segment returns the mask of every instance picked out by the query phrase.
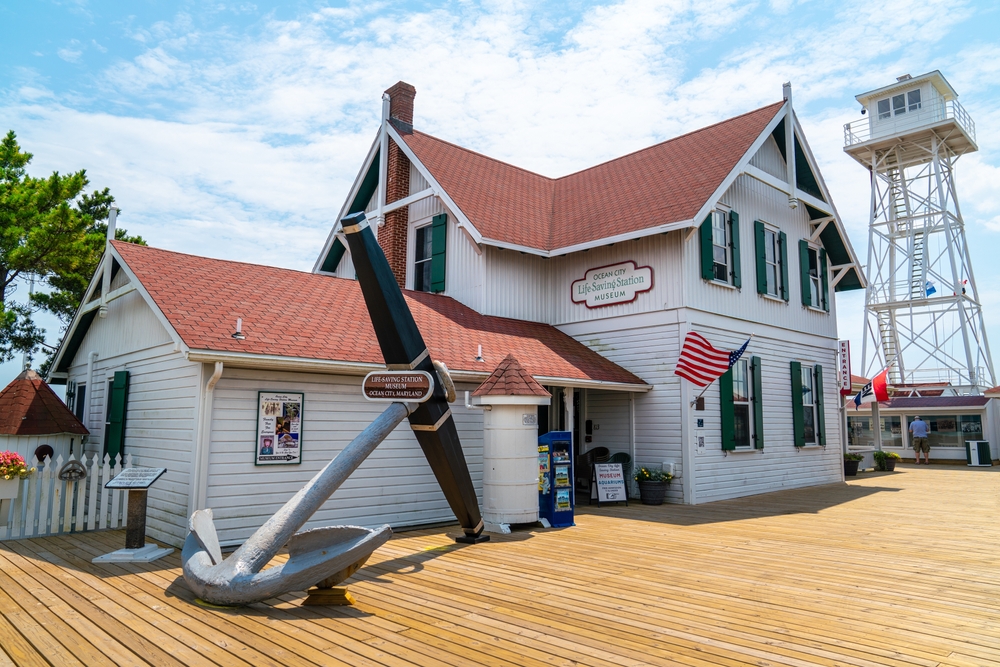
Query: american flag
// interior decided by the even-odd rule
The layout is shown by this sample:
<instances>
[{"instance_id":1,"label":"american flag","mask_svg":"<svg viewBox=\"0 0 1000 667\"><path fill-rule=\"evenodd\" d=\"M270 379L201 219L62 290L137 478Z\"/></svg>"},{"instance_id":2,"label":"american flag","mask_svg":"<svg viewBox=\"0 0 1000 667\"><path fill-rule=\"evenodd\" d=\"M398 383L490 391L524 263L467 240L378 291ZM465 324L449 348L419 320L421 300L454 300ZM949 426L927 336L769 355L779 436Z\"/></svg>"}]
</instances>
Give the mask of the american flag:
<instances>
[{"instance_id":1,"label":"american flag","mask_svg":"<svg viewBox=\"0 0 1000 667\"><path fill-rule=\"evenodd\" d=\"M750 337L739 349L730 352L716 349L701 335L696 332L689 332L686 336L675 370L675 374L687 379L699 387L705 387L728 370L742 356L750 341Z\"/></svg>"}]
</instances>

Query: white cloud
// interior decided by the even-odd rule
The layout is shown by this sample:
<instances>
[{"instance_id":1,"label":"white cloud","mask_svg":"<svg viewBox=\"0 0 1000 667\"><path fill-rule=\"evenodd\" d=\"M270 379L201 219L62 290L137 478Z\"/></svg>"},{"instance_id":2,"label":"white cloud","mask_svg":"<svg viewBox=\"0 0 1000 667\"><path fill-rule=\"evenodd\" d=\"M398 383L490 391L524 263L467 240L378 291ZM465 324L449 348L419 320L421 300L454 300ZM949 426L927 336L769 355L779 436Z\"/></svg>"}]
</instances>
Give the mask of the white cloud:
<instances>
[{"instance_id":1,"label":"white cloud","mask_svg":"<svg viewBox=\"0 0 1000 667\"><path fill-rule=\"evenodd\" d=\"M770 6L727 0L619 1L596 5L575 15L573 8L513 2L463 3L408 12L389 4L353 4L318 9L289 20L261 19L259 31L205 28L186 12L148 26L126 18L125 33L143 52L114 64L98 75L99 110L33 79L0 103L0 121L18 130L23 145L37 156L32 171L87 169L95 187L110 186L124 210L121 224L163 248L309 269L376 130L382 90L401 78L417 86L416 125L427 132L547 175L561 175L780 99L782 81L792 80L797 112L863 263L867 244L868 182L865 170L842 152L842 124L860 117L852 95L884 84L900 74L943 69L977 120L982 153L960 160L959 185L968 225L990 235L1000 230L996 187L1000 173L1000 111L994 111L1000 79L1000 51L995 45L969 43L952 53L940 44L979 7L970 2L937 0L840 3L833 9L790 0L772 0ZM857 337L863 301L856 292L838 297L842 335ZM218 14L252 10L232 4L221 6ZM999 275L984 266L978 277Z\"/></svg>"}]
</instances>

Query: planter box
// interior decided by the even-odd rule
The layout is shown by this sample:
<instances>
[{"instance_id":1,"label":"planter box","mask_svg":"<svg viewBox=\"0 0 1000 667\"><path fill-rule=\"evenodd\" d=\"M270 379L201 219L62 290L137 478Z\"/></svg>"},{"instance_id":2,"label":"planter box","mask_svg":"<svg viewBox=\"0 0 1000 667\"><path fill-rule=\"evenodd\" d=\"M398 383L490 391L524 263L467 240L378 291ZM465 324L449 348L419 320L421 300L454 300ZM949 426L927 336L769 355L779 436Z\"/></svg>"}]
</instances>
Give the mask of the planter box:
<instances>
[{"instance_id":1,"label":"planter box","mask_svg":"<svg viewBox=\"0 0 1000 667\"><path fill-rule=\"evenodd\" d=\"M861 461L853 460L844 460L844 466L845 476L857 476L857 475Z\"/></svg>"},{"instance_id":2,"label":"planter box","mask_svg":"<svg viewBox=\"0 0 1000 667\"><path fill-rule=\"evenodd\" d=\"M8 500L16 498L18 494L22 480L18 478L8 480L0 479L0 500Z\"/></svg>"}]
</instances>

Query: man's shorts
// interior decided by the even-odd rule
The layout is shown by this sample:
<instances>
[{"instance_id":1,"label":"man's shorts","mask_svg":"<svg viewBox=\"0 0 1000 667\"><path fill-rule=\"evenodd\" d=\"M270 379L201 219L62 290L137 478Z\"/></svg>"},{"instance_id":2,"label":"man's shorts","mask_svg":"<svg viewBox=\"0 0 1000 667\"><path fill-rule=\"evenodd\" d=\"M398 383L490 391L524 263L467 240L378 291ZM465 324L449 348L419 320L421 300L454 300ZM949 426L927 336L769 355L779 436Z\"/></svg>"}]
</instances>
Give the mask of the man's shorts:
<instances>
[{"instance_id":1,"label":"man's shorts","mask_svg":"<svg viewBox=\"0 0 1000 667\"><path fill-rule=\"evenodd\" d=\"M930 447L928 443L928 438L924 437L913 437L912 440L912 446L916 453L920 453L921 451L925 453L929 453Z\"/></svg>"}]
</instances>

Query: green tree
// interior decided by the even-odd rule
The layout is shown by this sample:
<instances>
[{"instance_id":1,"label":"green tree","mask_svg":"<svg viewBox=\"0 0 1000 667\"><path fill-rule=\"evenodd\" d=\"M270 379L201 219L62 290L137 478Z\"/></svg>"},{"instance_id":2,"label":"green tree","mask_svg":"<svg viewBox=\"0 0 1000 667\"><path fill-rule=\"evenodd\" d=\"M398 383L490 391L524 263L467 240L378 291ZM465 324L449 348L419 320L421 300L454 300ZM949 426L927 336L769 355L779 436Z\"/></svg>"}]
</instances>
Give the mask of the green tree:
<instances>
[{"instance_id":1,"label":"green tree","mask_svg":"<svg viewBox=\"0 0 1000 667\"><path fill-rule=\"evenodd\" d=\"M0 143L0 361L8 361L18 352L32 353L44 344L44 332L32 322L32 311L42 308L53 312L66 324L73 316L103 253L109 207L114 201L107 188L88 195L83 192L89 183L84 169L66 176L55 172L46 178L33 178L26 173L26 167L34 156L21 150L14 132L10 130ZM41 280L51 288L51 292L32 295L29 305L12 301L17 286L32 277ZM116 238L144 243L140 237L129 237L124 230L116 230Z\"/></svg>"}]
</instances>

